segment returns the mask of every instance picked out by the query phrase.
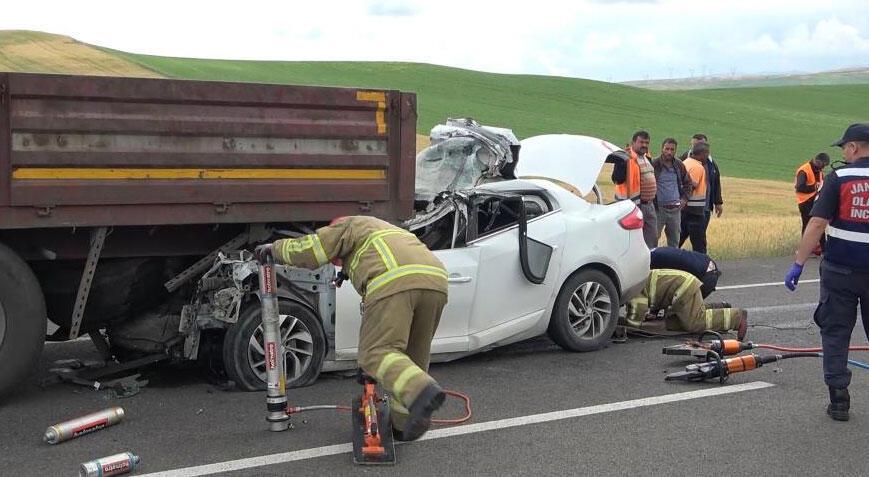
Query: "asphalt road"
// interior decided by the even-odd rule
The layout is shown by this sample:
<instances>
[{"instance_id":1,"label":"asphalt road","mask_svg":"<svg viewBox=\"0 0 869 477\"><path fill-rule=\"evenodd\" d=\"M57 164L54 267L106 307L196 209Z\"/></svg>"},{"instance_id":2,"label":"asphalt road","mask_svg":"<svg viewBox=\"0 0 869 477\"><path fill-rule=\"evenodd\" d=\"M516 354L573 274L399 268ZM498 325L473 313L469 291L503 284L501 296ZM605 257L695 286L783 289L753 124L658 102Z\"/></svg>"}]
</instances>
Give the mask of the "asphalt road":
<instances>
[{"instance_id":1,"label":"asphalt road","mask_svg":"<svg viewBox=\"0 0 869 477\"><path fill-rule=\"evenodd\" d=\"M161 369L148 375L152 382L134 397L119 399L109 393L60 383L41 387L37 377L0 405L0 475L75 475L80 462L130 449L141 456L142 463L136 474L181 475L339 475L363 473L433 475L497 474L690 475L737 473L764 475L866 475L869 471L865 451L869 414L869 371L853 369L851 422L833 422L823 413L827 398L819 358L793 359L734 376L726 386L664 382L664 374L679 370L687 361L661 354L661 347L679 341L675 339L635 339L589 354L566 353L543 337L453 362L433 366L432 373L443 385L472 396L474 416L469 425L430 432L429 439L397 447L398 465L388 468L356 467L346 452L350 429L350 415L330 411L298 415L293 430L283 433L267 432L263 394L222 391L197 370ZM723 263L722 288L711 297L751 309L749 339L758 342L806 346L819 344L818 331L810 319L818 293L816 260L806 267L802 286L793 294L779 286L738 287L748 284L778 282L789 264L789 258ZM49 424L112 405L124 406L128 417L118 425L53 447L41 442L42 433ZM299 405L345 403L359 390L353 379L326 375L312 387L291 391L290 402ZM93 357L89 341L47 345L40 378L55 359ZM440 416L460 413L460 405L450 401ZM858 324L853 343L866 343L866 334ZM853 353L853 357L869 362L869 353Z\"/></svg>"}]
</instances>

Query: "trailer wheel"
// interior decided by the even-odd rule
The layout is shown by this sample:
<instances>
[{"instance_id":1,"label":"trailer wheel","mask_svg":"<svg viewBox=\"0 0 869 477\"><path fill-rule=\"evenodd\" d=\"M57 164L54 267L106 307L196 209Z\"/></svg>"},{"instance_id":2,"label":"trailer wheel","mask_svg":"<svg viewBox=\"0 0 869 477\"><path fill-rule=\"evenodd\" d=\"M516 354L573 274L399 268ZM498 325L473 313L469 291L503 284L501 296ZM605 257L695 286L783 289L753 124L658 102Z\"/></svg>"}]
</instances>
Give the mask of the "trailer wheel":
<instances>
[{"instance_id":1,"label":"trailer wheel","mask_svg":"<svg viewBox=\"0 0 869 477\"><path fill-rule=\"evenodd\" d=\"M28 265L13 251L0 243L0 395L10 391L28 375L35 368L41 354L45 339L47 320L43 295L38 280Z\"/></svg>"},{"instance_id":2,"label":"trailer wheel","mask_svg":"<svg viewBox=\"0 0 869 477\"><path fill-rule=\"evenodd\" d=\"M286 387L303 387L311 384L318 378L326 353L326 341L322 326L317 315L306 307L292 301L280 300L279 307L281 326L281 334L286 352ZM240 313L238 322L228 329L224 338L223 353L224 365L228 376L241 389L249 391L266 390L266 380L265 355L263 348L263 337L259 302L254 302Z\"/></svg>"}]
</instances>

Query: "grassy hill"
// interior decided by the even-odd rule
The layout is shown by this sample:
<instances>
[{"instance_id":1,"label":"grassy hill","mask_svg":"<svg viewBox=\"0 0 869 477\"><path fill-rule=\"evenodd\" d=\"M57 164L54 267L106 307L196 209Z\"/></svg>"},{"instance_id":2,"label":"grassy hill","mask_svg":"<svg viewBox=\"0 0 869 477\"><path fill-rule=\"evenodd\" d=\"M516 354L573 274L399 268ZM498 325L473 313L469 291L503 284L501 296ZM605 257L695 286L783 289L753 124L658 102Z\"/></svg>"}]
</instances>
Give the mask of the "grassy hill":
<instances>
[{"instance_id":1,"label":"grassy hill","mask_svg":"<svg viewBox=\"0 0 869 477\"><path fill-rule=\"evenodd\" d=\"M838 152L825 147L850 123L865 119L869 85L807 86L687 91L652 91L625 85L561 77L492 74L426 64L367 62L284 62L209 60L147 56L93 47L64 37L28 32L0 32L0 70L109 74L215 80L389 88L417 92L419 109L418 132L422 134L447 117L470 116L488 124L513 128L520 137L559 132L599 136L618 144L625 144L636 129L648 129L652 135L655 154L663 137L674 136L685 146L691 134L700 131L708 134L724 174L730 176L791 181L795 167L818 151L827 150L838 157Z\"/></svg>"},{"instance_id":2,"label":"grassy hill","mask_svg":"<svg viewBox=\"0 0 869 477\"><path fill-rule=\"evenodd\" d=\"M30 31L12 30L0 31L0 71L18 71L37 72L121 76L158 77L158 74L136 63L65 36Z\"/></svg>"},{"instance_id":3,"label":"grassy hill","mask_svg":"<svg viewBox=\"0 0 869 477\"><path fill-rule=\"evenodd\" d=\"M800 74L741 76L712 76L651 80L629 81L623 84L655 90L681 90L719 88L762 87L777 86L818 85L832 85L865 84L869 83L869 68L851 68L846 69Z\"/></svg>"},{"instance_id":4,"label":"grassy hill","mask_svg":"<svg viewBox=\"0 0 869 477\"><path fill-rule=\"evenodd\" d=\"M417 92L419 107L418 131L425 134L433 125L447 117L470 116L483 122L513 128L520 137L553 132L577 133L602 137L618 144L625 144L636 129L648 129L653 137L654 153L663 137L674 136L684 145L693 133L701 131L709 135L715 157L719 159L724 175L791 181L795 166L821 150L827 150L836 156L827 146L848 124L865 118L865 108L869 101L869 85L812 86L690 91L653 91L617 84L561 77L492 74L425 64L348 62L269 62L168 58L115 52L120 56L168 77L263 82L392 88Z\"/></svg>"}]
</instances>

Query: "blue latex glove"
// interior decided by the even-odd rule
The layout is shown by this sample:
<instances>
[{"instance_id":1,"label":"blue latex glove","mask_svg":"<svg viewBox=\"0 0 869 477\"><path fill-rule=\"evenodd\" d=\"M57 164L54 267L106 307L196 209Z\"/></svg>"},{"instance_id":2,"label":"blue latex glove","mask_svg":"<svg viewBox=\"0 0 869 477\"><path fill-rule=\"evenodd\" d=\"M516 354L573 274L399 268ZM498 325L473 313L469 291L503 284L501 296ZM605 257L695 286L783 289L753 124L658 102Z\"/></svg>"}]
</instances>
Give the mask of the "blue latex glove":
<instances>
[{"instance_id":1,"label":"blue latex glove","mask_svg":"<svg viewBox=\"0 0 869 477\"><path fill-rule=\"evenodd\" d=\"M803 265L797 264L799 263L794 263L789 270L786 275L784 281L784 285L791 291L795 291L798 284L799 279L803 270Z\"/></svg>"}]
</instances>

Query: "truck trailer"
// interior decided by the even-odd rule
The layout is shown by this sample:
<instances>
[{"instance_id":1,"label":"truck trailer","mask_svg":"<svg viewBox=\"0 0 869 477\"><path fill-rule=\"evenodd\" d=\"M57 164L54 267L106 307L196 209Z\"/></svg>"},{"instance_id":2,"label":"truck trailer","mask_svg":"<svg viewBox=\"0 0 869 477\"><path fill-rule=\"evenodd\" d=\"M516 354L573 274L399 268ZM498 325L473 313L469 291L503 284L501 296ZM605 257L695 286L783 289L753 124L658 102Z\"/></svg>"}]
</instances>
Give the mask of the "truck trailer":
<instances>
[{"instance_id":1,"label":"truck trailer","mask_svg":"<svg viewBox=\"0 0 869 477\"><path fill-rule=\"evenodd\" d=\"M88 335L107 360L124 361L153 355L175 360L209 359L221 363L230 378L247 390L263 386L257 372L258 302L244 250L273 239L309 233L337 216L366 214L397 222L414 217L416 95L401 91L223 82L9 73L0 72L0 393L9 391L33 373L46 340L65 341ZM310 347L312 359L322 359L334 334L334 301L328 292L334 270L329 266L316 272L282 269L279 290L287 337L298 336L298 346ZM322 363L295 363L307 373L287 376L291 385L306 385L315 380ZM55 330L46 337L48 321Z\"/></svg>"}]
</instances>

